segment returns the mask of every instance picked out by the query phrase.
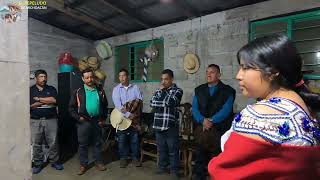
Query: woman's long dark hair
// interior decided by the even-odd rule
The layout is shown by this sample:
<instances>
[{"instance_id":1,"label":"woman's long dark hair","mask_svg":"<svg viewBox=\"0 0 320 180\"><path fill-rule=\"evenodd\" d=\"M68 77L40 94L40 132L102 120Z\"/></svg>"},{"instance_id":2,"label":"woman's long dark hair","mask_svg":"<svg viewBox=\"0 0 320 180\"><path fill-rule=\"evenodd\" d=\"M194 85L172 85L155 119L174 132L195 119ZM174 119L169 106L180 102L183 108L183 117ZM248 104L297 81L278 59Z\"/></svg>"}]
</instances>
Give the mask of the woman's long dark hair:
<instances>
[{"instance_id":1,"label":"woman's long dark hair","mask_svg":"<svg viewBox=\"0 0 320 180\"><path fill-rule=\"evenodd\" d=\"M300 95L307 105L312 112L320 111L320 94L312 93L309 89L305 84L301 84L297 87L296 85L302 80L303 76L301 71L302 69L302 60L296 48L293 43L289 40L287 36L280 34L274 34L274 35L262 37L256 39L244 46L239 50L237 54L238 62L243 61L244 65L249 68L256 68L260 69L264 77L264 78L273 77L273 80L271 81L271 85L274 90L278 89L282 87L288 89L294 90Z\"/></svg>"}]
</instances>

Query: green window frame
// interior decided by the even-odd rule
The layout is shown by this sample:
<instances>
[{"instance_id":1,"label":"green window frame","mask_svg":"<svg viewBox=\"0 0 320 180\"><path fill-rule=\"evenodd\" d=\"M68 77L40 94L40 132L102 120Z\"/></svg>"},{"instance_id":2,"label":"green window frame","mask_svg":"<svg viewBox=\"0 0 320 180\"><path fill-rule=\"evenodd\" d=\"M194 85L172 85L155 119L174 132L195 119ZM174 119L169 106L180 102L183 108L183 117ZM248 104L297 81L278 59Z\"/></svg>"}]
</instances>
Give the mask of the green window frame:
<instances>
[{"instance_id":1,"label":"green window frame","mask_svg":"<svg viewBox=\"0 0 320 180\"><path fill-rule=\"evenodd\" d=\"M143 63L139 60L144 57L144 52L145 48L152 44L157 48L158 52L158 56L150 62L148 64L148 71L147 82L160 82L160 78L164 65L164 47L163 38L158 38L160 39L155 39L147 41L138 42L119 46L115 47L115 55L116 59L115 66L115 74L114 78L115 82L119 82L118 75L118 71L122 68L128 69L129 75L129 81L137 83L143 82L142 76L143 74Z\"/></svg>"},{"instance_id":2,"label":"green window frame","mask_svg":"<svg viewBox=\"0 0 320 180\"><path fill-rule=\"evenodd\" d=\"M283 33L287 35L295 44L304 62L303 66L303 70L308 72L304 74L304 79L313 79L320 80L320 9L315 9L307 12L297 13L291 15L276 17L260 20L251 21L249 25L249 42L256 38L276 33Z\"/></svg>"}]
</instances>

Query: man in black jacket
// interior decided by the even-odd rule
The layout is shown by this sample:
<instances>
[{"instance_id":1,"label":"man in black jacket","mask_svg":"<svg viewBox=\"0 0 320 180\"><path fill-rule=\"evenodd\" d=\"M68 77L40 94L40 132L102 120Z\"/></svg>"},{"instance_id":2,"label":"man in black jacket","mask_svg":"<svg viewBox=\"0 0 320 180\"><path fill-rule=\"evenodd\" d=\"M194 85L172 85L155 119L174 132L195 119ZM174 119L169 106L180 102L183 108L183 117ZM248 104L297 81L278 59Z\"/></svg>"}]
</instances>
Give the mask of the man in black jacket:
<instances>
[{"instance_id":1,"label":"man in black jacket","mask_svg":"<svg viewBox=\"0 0 320 180\"><path fill-rule=\"evenodd\" d=\"M233 116L233 105L235 97L235 90L228 85L226 85L220 81L220 67L215 64L210 64L206 70L206 77L207 83L201 85L195 88L195 94L193 98L192 107L192 111L193 117L197 124L194 134L195 134L195 139L198 144L195 154L195 180L201 180L206 179L206 168L209 161L212 157L217 155L221 152L220 141L221 136L230 128Z\"/></svg>"},{"instance_id":2,"label":"man in black jacket","mask_svg":"<svg viewBox=\"0 0 320 180\"><path fill-rule=\"evenodd\" d=\"M102 163L101 153L102 139L101 128L104 124L107 117L107 108L108 104L107 99L105 93L103 89L96 86L94 82L94 75L91 69L87 69L82 72L82 79L84 82L84 86L74 91L73 95L71 97L69 105L69 111L72 117L78 121L78 125L77 127L79 147L80 165L80 170L78 175L81 175L85 173L88 167L88 150L89 144L93 143L94 147L94 154L96 162L96 166L98 170L102 171L106 170Z\"/></svg>"}]
</instances>

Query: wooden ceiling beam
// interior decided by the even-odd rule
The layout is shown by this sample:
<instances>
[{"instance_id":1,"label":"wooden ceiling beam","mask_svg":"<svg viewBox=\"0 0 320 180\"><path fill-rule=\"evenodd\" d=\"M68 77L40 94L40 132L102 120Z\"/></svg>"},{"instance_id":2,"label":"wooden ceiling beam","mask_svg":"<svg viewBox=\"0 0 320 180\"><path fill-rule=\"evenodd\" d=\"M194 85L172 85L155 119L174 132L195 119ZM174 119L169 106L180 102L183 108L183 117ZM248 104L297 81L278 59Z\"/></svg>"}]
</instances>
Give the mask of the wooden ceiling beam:
<instances>
[{"instance_id":1,"label":"wooden ceiling beam","mask_svg":"<svg viewBox=\"0 0 320 180\"><path fill-rule=\"evenodd\" d=\"M114 28L102 23L95 19L77 11L69 7L64 6L64 1L62 0L49 0L51 1L47 1L47 6L51 8L55 9L68 15L74 18L87 23L93 26L106 32L110 33L114 35L118 35L123 33L115 29Z\"/></svg>"},{"instance_id":2,"label":"wooden ceiling beam","mask_svg":"<svg viewBox=\"0 0 320 180\"><path fill-rule=\"evenodd\" d=\"M64 1L65 5L66 5L71 8L74 8L80 6L86 2L88 0L76 0L72 2Z\"/></svg>"},{"instance_id":3,"label":"wooden ceiling beam","mask_svg":"<svg viewBox=\"0 0 320 180\"><path fill-rule=\"evenodd\" d=\"M134 12L134 10L127 8L123 7L119 7L112 3L107 0L99 0L102 2L107 6L110 8L111 8L123 15L130 17L132 19L138 24L145 28L150 28L151 26L144 22L139 18L140 15L138 13Z\"/></svg>"},{"instance_id":4,"label":"wooden ceiling beam","mask_svg":"<svg viewBox=\"0 0 320 180\"><path fill-rule=\"evenodd\" d=\"M201 13L195 8L186 1L184 0L175 0L174 2L186 13L186 17L187 16L190 18L197 17L201 16Z\"/></svg>"},{"instance_id":5,"label":"wooden ceiling beam","mask_svg":"<svg viewBox=\"0 0 320 180\"><path fill-rule=\"evenodd\" d=\"M102 18L99 18L98 20L99 22L103 22L116 17L119 16L119 13L113 13L115 14L111 14ZM86 22L82 22L82 23L76 25L72 28L78 28L87 24Z\"/></svg>"},{"instance_id":6,"label":"wooden ceiling beam","mask_svg":"<svg viewBox=\"0 0 320 180\"><path fill-rule=\"evenodd\" d=\"M146 3L142 5L137 7L136 9L138 10L142 10L148 8L159 4L159 0L151 2L144 2Z\"/></svg>"}]
</instances>

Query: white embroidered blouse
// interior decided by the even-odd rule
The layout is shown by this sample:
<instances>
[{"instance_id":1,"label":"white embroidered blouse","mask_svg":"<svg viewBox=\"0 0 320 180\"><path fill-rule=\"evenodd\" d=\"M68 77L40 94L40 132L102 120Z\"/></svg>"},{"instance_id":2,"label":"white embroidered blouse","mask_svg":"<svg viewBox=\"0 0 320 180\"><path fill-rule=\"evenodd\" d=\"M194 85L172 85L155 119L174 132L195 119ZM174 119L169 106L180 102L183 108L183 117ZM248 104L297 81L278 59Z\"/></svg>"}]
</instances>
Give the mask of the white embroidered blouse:
<instances>
[{"instance_id":1,"label":"white embroidered blouse","mask_svg":"<svg viewBox=\"0 0 320 180\"><path fill-rule=\"evenodd\" d=\"M284 98L277 97L267 100L263 100L256 103L255 105L264 105L270 107L279 111L279 114L262 114L257 112L253 109L252 105L249 105L238 114L235 118L233 122L232 127L221 139L222 147L232 131L243 133L251 134L255 134L272 143L279 144L283 144L301 146L310 146L319 145L320 137L319 135L320 131L318 122L314 119L311 119L303 109L299 105L292 101Z\"/></svg>"}]
</instances>

